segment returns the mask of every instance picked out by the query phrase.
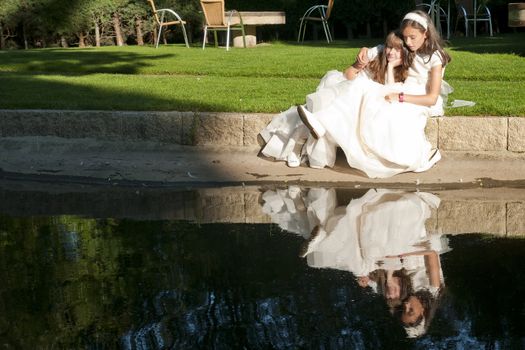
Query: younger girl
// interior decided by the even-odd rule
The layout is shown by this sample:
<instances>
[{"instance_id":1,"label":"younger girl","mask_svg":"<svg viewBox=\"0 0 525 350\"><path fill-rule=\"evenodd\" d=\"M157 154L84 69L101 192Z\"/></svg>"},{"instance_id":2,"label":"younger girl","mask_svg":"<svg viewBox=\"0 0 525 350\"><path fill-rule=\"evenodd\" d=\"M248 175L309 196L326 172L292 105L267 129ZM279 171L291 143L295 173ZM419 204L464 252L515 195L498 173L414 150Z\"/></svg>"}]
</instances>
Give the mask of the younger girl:
<instances>
[{"instance_id":1,"label":"younger girl","mask_svg":"<svg viewBox=\"0 0 525 350\"><path fill-rule=\"evenodd\" d=\"M408 70L412 63L412 57L405 47L400 33L390 32L386 39L384 47L380 46L373 51L373 57L367 58L366 68L356 68L360 63L355 63L344 72L332 71L327 72L320 82L315 93L310 94L306 97L308 109L312 111L320 110L330 105L334 99L341 95L353 85L362 85L369 81L374 81L378 84L393 84L397 82L402 82L408 77ZM295 106L273 118L270 124L260 133L266 143L261 152L265 155L280 160L286 160L289 166L294 167L300 165L302 143L308 136L308 131L300 119ZM310 165L321 168L327 165L334 166L337 145L324 138L318 142L310 141L307 146Z\"/></svg>"}]
</instances>

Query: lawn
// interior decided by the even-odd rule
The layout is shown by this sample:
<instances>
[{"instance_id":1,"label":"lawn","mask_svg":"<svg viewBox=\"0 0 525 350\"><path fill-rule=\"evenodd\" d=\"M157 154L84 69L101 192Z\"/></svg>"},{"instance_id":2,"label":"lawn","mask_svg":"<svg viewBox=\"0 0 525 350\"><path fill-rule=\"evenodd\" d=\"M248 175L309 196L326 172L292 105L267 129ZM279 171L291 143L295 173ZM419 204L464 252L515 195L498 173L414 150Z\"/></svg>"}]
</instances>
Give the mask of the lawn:
<instances>
[{"instance_id":1,"label":"lawn","mask_svg":"<svg viewBox=\"0 0 525 350\"><path fill-rule=\"evenodd\" d=\"M304 96L314 90L319 80L326 71L333 69L341 70L351 63L361 46L371 46L380 43L380 39L332 43L311 43L304 45L278 42L249 49L233 49L227 53L223 48L186 48L181 45L165 45L158 48L133 46L78 49L45 49L22 51L0 51L0 109L80 109L103 110L156 110L254 112L277 112L304 101ZM448 49L454 61L446 69L445 78L455 89L449 100L457 99L475 101L477 106L447 109L446 115L478 115L525 116L525 32L496 37L452 38Z\"/></svg>"}]
</instances>

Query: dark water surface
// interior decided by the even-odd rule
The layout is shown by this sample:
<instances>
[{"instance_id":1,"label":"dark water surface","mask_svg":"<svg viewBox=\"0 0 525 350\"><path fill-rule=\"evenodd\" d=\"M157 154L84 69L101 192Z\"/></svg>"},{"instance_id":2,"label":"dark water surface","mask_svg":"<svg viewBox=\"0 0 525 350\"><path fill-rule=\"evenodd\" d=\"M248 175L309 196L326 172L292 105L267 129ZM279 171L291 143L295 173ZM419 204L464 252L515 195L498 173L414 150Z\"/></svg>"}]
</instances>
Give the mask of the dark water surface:
<instances>
[{"instance_id":1,"label":"dark water surface","mask_svg":"<svg viewBox=\"0 0 525 350\"><path fill-rule=\"evenodd\" d=\"M288 189L213 189L166 193L118 192L46 192L3 190L0 217L0 347L4 349L114 349L398 349L525 349L525 231L520 236L520 209L525 200L479 199L475 202L461 195L414 193L394 191L359 191L292 188ZM431 256L437 256L439 288L435 289L423 324L406 326L399 317L404 298L421 289L431 289ZM470 233L467 225L475 225L488 217L466 217L466 223L448 220L468 205L464 213L492 213L485 226L493 225L501 207L507 232L482 232L477 225ZM407 280L408 291L396 301L386 296L388 271L397 271L398 281Z\"/></svg>"}]
</instances>

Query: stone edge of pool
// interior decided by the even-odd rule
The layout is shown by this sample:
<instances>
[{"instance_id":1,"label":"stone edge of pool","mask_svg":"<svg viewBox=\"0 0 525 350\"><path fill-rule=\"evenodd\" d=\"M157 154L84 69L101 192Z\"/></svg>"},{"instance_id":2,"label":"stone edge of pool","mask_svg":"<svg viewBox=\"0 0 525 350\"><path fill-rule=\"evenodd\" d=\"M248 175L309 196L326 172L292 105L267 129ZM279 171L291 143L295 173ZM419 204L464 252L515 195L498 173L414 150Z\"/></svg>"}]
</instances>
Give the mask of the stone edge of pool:
<instances>
[{"instance_id":1,"label":"stone edge of pool","mask_svg":"<svg viewBox=\"0 0 525 350\"><path fill-rule=\"evenodd\" d=\"M67 110L5 110L0 110L0 137L41 136L54 136L64 138L91 138L116 141L149 141L181 145L202 146L254 147L259 145L258 134L270 121L275 114L249 113L186 112L170 111L166 112L146 111L89 111ZM433 147L439 147L442 151L475 152L501 152L520 153L525 152L525 117L484 116L472 117L432 117L427 124L426 134Z\"/></svg>"}]
</instances>

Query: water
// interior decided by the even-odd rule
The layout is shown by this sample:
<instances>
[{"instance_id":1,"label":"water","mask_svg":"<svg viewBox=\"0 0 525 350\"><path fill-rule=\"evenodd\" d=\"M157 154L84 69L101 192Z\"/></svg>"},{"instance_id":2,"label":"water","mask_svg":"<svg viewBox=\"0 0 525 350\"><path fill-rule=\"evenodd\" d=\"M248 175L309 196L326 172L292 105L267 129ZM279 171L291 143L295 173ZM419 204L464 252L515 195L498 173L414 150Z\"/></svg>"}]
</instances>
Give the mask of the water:
<instances>
[{"instance_id":1,"label":"water","mask_svg":"<svg viewBox=\"0 0 525 350\"><path fill-rule=\"evenodd\" d=\"M402 348L425 349L525 349L525 274L522 261L525 250L523 210L525 201L522 190L454 191L433 193L380 190L281 188L234 188L185 191L48 187L44 189L3 187L0 193L0 343L3 348L173 349L387 349ZM432 291L423 324L404 324L399 317L403 299L420 290ZM400 295L387 296L397 286L401 288Z\"/></svg>"}]
</instances>

